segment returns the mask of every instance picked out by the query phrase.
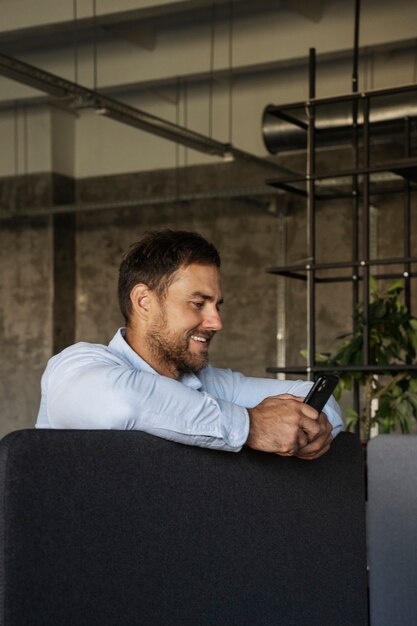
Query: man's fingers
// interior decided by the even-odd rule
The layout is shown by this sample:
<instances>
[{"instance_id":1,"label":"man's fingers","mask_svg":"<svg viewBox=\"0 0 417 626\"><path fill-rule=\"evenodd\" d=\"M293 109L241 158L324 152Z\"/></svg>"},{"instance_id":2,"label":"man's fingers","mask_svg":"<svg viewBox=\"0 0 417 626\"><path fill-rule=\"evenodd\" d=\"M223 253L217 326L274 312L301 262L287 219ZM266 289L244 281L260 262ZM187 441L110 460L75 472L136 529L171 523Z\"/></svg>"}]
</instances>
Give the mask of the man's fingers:
<instances>
[{"instance_id":1,"label":"man's fingers","mask_svg":"<svg viewBox=\"0 0 417 626\"><path fill-rule=\"evenodd\" d=\"M293 410L299 412L300 410L303 415L311 419L317 419L319 414L317 410L305 403L304 402L304 398L299 396L295 396L291 394L286 393L275 396L272 396L268 399L273 402L276 401L281 402L284 400L288 400L298 403L292 406ZM288 403L287 406L291 408L291 404Z\"/></svg>"},{"instance_id":2,"label":"man's fingers","mask_svg":"<svg viewBox=\"0 0 417 626\"><path fill-rule=\"evenodd\" d=\"M326 415L323 412L318 415L318 419L314 422L318 425L318 430L314 431L311 427L309 432L307 430L309 443L316 439L324 436L325 437L332 433L332 426L328 420ZM311 426L311 421L306 424L310 424ZM305 424L305 422L302 423Z\"/></svg>"},{"instance_id":3,"label":"man's fingers","mask_svg":"<svg viewBox=\"0 0 417 626\"><path fill-rule=\"evenodd\" d=\"M304 448L300 448L297 452L296 456L300 458L305 458L306 460L313 459L317 458L326 452L330 447L331 443L333 439L331 433L323 435L310 443L308 443Z\"/></svg>"},{"instance_id":4,"label":"man's fingers","mask_svg":"<svg viewBox=\"0 0 417 626\"><path fill-rule=\"evenodd\" d=\"M274 398L282 400L283 399L288 399L295 400L295 401L303 403L305 398L302 396L296 396L292 394L286 393L277 395L273 396L270 396L270 398Z\"/></svg>"},{"instance_id":5,"label":"man's fingers","mask_svg":"<svg viewBox=\"0 0 417 626\"><path fill-rule=\"evenodd\" d=\"M284 393L286 394L281 394L274 396L270 396L270 398L283 399L298 399L298 397L288 393Z\"/></svg>"},{"instance_id":6,"label":"man's fingers","mask_svg":"<svg viewBox=\"0 0 417 626\"><path fill-rule=\"evenodd\" d=\"M306 433L308 441L311 441L319 435L321 431L320 425L316 419L312 419L308 417L301 417L300 422L300 428Z\"/></svg>"},{"instance_id":7,"label":"man's fingers","mask_svg":"<svg viewBox=\"0 0 417 626\"><path fill-rule=\"evenodd\" d=\"M305 431L301 430L299 430L298 437L298 445L300 449L303 448L308 445L309 441L309 440Z\"/></svg>"},{"instance_id":8,"label":"man's fingers","mask_svg":"<svg viewBox=\"0 0 417 626\"><path fill-rule=\"evenodd\" d=\"M331 444L331 440L318 450L308 453L305 452L306 448L302 450L300 450L294 455L303 460L314 460L320 457L326 453L330 448Z\"/></svg>"},{"instance_id":9,"label":"man's fingers","mask_svg":"<svg viewBox=\"0 0 417 626\"><path fill-rule=\"evenodd\" d=\"M292 449L287 451L278 452L275 452L276 455L281 456L291 457L292 456L297 456L298 451L299 449L297 448Z\"/></svg>"},{"instance_id":10,"label":"man's fingers","mask_svg":"<svg viewBox=\"0 0 417 626\"><path fill-rule=\"evenodd\" d=\"M303 403L300 407L302 414L310 419L318 420L319 415L318 411L309 405L305 403Z\"/></svg>"}]
</instances>

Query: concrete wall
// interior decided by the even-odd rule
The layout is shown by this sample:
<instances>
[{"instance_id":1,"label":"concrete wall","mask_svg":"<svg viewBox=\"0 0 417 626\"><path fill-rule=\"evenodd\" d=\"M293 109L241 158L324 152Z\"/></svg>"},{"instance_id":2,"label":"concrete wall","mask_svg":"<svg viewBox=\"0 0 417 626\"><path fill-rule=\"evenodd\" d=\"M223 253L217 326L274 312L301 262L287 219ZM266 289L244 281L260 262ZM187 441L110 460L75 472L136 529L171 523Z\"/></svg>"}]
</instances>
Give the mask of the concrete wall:
<instances>
[{"instance_id":1,"label":"concrete wall","mask_svg":"<svg viewBox=\"0 0 417 626\"><path fill-rule=\"evenodd\" d=\"M275 360L275 318L276 280L263 271L277 256L276 219L268 210L268 201L220 198L144 206L136 208L79 215L77 233L77 295L78 299L77 337L100 342L104 336L109 339L122 321L115 298L118 265L123 251L147 230L167 228L195 230L204 235L218 247L223 260L223 285L225 301L223 309L225 329L212 346L212 362L218 365L236 368L249 374L262 375L267 364ZM199 167L178 174L188 179L177 181L178 173L171 170L131 176L85 179L79 182L79 199L84 201L162 195L173 191L178 183L185 186L190 194L202 189L210 189L213 195L228 183L229 188L244 173L248 184L262 183L262 173L249 173L234 165Z\"/></svg>"},{"instance_id":2,"label":"concrete wall","mask_svg":"<svg viewBox=\"0 0 417 626\"><path fill-rule=\"evenodd\" d=\"M264 375L266 366L275 364L276 304L276 279L263 271L265 267L276 262L276 218L268 210L269 200L215 198L209 199L79 213L75 220L75 283L72 276L73 264L67 253L71 249L72 225L58 217L15 218L1 222L1 271L0 312L2 323L0 331L1 375L0 433L4 434L17 428L33 426L38 409L40 377L48 358L55 352L76 340L107 343L122 322L116 295L117 273L121 255L127 247L148 229L177 228L197 230L217 245L223 258L224 318L226 328L212 346L212 362L217 365L237 369L247 374ZM243 175L248 185L261 185L264 176L262 172L246 170L232 164L208 168L200 167L187 171L166 171L111 177L89 178L78 181L77 190L78 202L116 201L167 195L182 189L195 192L210 188L214 195L234 186ZM45 176L4 181L0 185L3 197L27 195L27 204L19 204L21 211L50 205L61 190L61 201L71 199L71 187L66 178ZM75 301L75 325L72 316L72 296Z\"/></svg>"},{"instance_id":3,"label":"concrete wall","mask_svg":"<svg viewBox=\"0 0 417 626\"><path fill-rule=\"evenodd\" d=\"M218 246L223 260L224 316L225 328L212 345L211 356L213 364L239 370L249 375L264 376L266 367L277 365L277 319L280 308L285 314L285 360L287 365L305 365L300 352L306 345L306 292L304 282L268 275L264 269L284 262L280 245L285 246L284 263L298 263L307 256L305 200L288 194L272 197L231 197L243 180L246 188L261 189L267 172L260 168L230 164L79 179L74 186L69 178L46 175L3 179L0 184L0 197L19 213L60 202L94 203L132 201L132 207L83 212L67 217L18 217L0 222L0 302L1 434L34 424L38 407L40 377L48 358L56 351L77 340L107 343L122 322L117 303L116 290L118 264L123 251L147 230L170 227L198 230ZM351 249L352 201L344 199L317 203L317 260L325 262L350 260ZM331 352L337 343L337 336L351 328L352 303L350 282L317 285L317 349ZM398 192L373 196L373 253L382 256L401 256L403 233L401 184L395 183ZM342 149L339 154L326 152L319 155L319 167L347 161ZM285 159L287 166L302 168L303 156ZM413 278L413 313L417 313L417 284ZM284 282L284 301L277 301L279 280ZM414 193L412 199L413 225L417 218L417 201ZM194 200L169 201L185 192ZM412 250L417 248L417 233L415 227L412 233ZM196 199L204 190L213 196ZM284 240L280 239L280 229L284 224Z\"/></svg>"},{"instance_id":4,"label":"concrete wall","mask_svg":"<svg viewBox=\"0 0 417 626\"><path fill-rule=\"evenodd\" d=\"M306 294L303 282L266 275L265 267L302 261L307 257L305 201L289 194L265 196L264 180L280 175L273 164L258 166L223 162L220 157L194 151L97 114L94 103L46 98L43 92L0 75L0 273L0 434L34 423L38 405L40 375L49 356L76 340L107 342L121 322L115 295L118 263L123 250L149 228L195 228L214 241L223 255L226 329L212 346L212 363L263 376L265 367L276 364L305 365L300 352L306 345ZM44 0L39 2L2 0L1 52L90 88L96 87L123 102L266 159L260 126L264 106L302 100L308 97L308 48L317 49L317 97L346 93L351 89L354 4L350 0L272 1L244 2L101 0L94 11L93 3ZM417 82L415 28L417 6L409 1L367 0L361 11L359 88L367 90ZM352 201L345 199L317 203L317 261L351 259ZM317 286L317 349L331 351L338 335L351 327L352 303L350 282ZM402 196L386 192L372 197L372 244L375 255L390 257L403 254ZM316 168L342 169L352 165L352 149L319 151ZM113 209L47 216L48 206L78 202L114 203ZM387 148L375 142L371 153L373 163L405 155L400 137ZM305 155L280 154L269 161L305 173ZM416 198L412 199L412 252L417 249ZM402 105L415 106L415 92L409 92ZM413 303L416 308L416 281L413 277Z\"/></svg>"},{"instance_id":5,"label":"concrete wall","mask_svg":"<svg viewBox=\"0 0 417 626\"><path fill-rule=\"evenodd\" d=\"M51 275L52 233L50 217L20 218L1 223L0 234L0 401L0 433L4 434L9 431L33 425L39 399L39 381L46 362L51 353L52 315L52 288ZM44 204L51 204L51 176L45 175L29 182L22 180L2 180L0 186L2 200L12 197L22 207L29 202Z\"/></svg>"}]
</instances>

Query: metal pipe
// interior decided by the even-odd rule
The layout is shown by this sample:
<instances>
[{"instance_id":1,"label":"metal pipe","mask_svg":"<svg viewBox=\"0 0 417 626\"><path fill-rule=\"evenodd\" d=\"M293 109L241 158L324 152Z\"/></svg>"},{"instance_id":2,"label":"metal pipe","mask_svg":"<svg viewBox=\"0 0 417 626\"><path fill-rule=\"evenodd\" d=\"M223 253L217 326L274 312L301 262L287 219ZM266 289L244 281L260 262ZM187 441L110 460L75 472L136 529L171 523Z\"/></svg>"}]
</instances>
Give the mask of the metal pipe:
<instances>
[{"instance_id":1,"label":"metal pipe","mask_svg":"<svg viewBox=\"0 0 417 626\"><path fill-rule=\"evenodd\" d=\"M315 98L316 59L315 52L315 48L310 48L309 55L309 102L307 105L308 127L307 132L307 202L307 245L309 261L314 265L315 261L316 242L315 231L315 154L316 150L315 145L315 108L314 104L310 104L310 100ZM306 266L309 271L307 273L307 344L308 348L307 361L308 368L311 369L315 364L315 346L316 342L315 323L315 271Z\"/></svg>"},{"instance_id":2,"label":"metal pipe","mask_svg":"<svg viewBox=\"0 0 417 626\"><path fill-rule=\"evenodd\" d=\"M265 146L271 154L296 150L306 150L307 140L306 133L303 127L308 122L305 109L305 103L298 103L289 107L270 105L264 109L262 124L262 133ZM350 94L350 101L346 97L338 101L330 102L318 99L314 100L316 107L317 148L352 143L352 132L356 125L363 127L363 114L357 111L359 98L363 98L365 94ZM417 98L416 85L413 93L401 92L391 94L384 97L372 97L372 109L369 121L372 125L373 136L374 140L396 137L402 133L404 117L417 116ZM295 119L296 123L292 122L291 118Z\"/></svg>"},{"instance_id":3,"label":"metal pipe","mask_svg":"<svg viewBox=\"0 0 417 626\"><path fill-rule=\"evenodd\" d=\"M367 172L363 178L363 253L361 266L363 266L363 363L366 367L370 361L370 338L369 315L370 283L370 269L369 265L370 239L370 214L369 191L369 175ZM370 106L369 97L364 100L364 108L363 115L364 123L363 134L364 154L363 159L365 168L369 168L370 164L370 148L369 125L369 112Z\"/></svg>"},{"instance_id":4,"label":"metal pipe","mask_svg":"<svg viewBox=\"0 0 417 626\"><path fill-rule=\"evenodd\" d=\"M376 165L367 167L363 166L358 169L339 170L338 173L334 171L324 174L316 174L311 177L316 181L330 179L334 179L336 175L340 178L350 177L356 175L362 175L385 172L390 169L394 174L397 170L401 177L401 171L408 168L417 166L417 158L414 157L409 159L389 162L382 165ZM281 181L280 179L267 180L266 183L279 188L281 186L282 182L286 184L305 182L305 177L299 175L295 177L286 178Z\"/></svg>"},{"instance_id":5,"label":"metal pipe","mask_svg":"<svg viewBox=\"0 0 417 626\"><path fill-rule=\"evenodd\" d=\"M286 305L287 301L286 296L286 280L282 277L276 278L276 308L277 312L276 317L277 326L276 341L276 367L285 367L286 363ZM277 219L277 263L284 264L286 260L286 210L280 208L276 197L273 203L273 209ZM281 373L276 378L281 379L285 378Z\"/></svg>"},{"instance_id":6,"label":"metal pipe","mask_svg":"<svg viewBox=\"0 0 417 626\"><path fill-rule=\"evenodd\" d=\"M360 17L360 0L356 0L355 3L354 33L353 56L352 86L352 92L358 92L358 75L359 53L359 39Z\"/></svg>"},{"instance_id":7,"label":"metal pipe","mask_svg":"<svg viewBox=\"0 0 417 626\"><path fill-rule=\"evenodd\" d=\"M327 104L350 103L354 99L360 100L366 97L374 98L388 96L393 96L400 98L402 94L409 92L417 92L417 83L409 83L394 87L375 89L353 93L351 92L334 96L330 96L317 98L314 99L314 104L322 106ZM270 107L280 109L285 109L285 111L293 111L304 107L305 103L303 100L302 102L290 103L282 106L270 105Z\"/></svg>"},{"instance_id":8,"label":"metal pipe","mask_svg":"<svg viewBox=\"0 0 417 626\"><path fill-rule=\"evenodd\" d=\"M265 206L280 192L274 191L265 186L260 187L247 187L227 189L222 189L217 191L199 192L194 192L175 195L145 197L129 200L120 200L113 202L95 203L95 202L72 204L67 204L38 207L30 207L24 210L13 211L0 206L0 220L8 220L25 217L34 217L70 213L89 212L103 210L116 210L134 208L145 206L150 206L216 199L242 199L255 201L256 198L264 199Z\"/></svg>"},{"instance_id":9,"label":"metal pipe","mask_svg":"<svg viewBox=\"0 0 417 626\"><path fill-rule=\"evenodd\" d=\"M352 282L353 278L350 276L333 276L326 278L316 278L316 282L322 284L326 283L343 282ZM391 280L398 279L402 275L398 273L381 273L375 276L375 280ZM410 272L410 277L417 276L417 272ZM356 281L360 281L363 279L359 276Z\"/></svg>"},{"instance_id":10,"label":"metal pipe","mask_svg":"<svg viewBox=\"0 0 417 626\"><path fill-rule=\"evenodd\" d=\"M406 258L411 256L411 192L409 179L404 179L404 214L403 218L404 240L404 255ZM411 268L410 263L406 262L404 267L405 299L405 303L409 312L411 311L411 287L410 280ZM404 128L405 150L404 154L405 158L409 158L411 153L411 123L410 118L406 117L404 124Z\"/></svg>"},{"instance_id":11,"label":"metal pipe","mask_svg":"<svg viewBox=\"0 0 417 626\"><path fill-rule=\"evenodd\" d=\"M71 103L75 107L85 107L95 109L98 113L115 120L201 152L212 155L219 156L225 159L233 159L242 160L275 169L284 169L271 162L236 148L230 144L221 142L131 106L36 67L4 54L0 54L0 73L7 77L40 90L55 98L61 98Z\"/></svg>"},{"instance_id":12,"label":"metal pipe","mask_svg":"<svg viewBox=\"0 0 417 626\"><path fill-rule=\"evenodd\" d=\"M353 198L352 213L352 249L351 254L352 262L357 262L359 255L359 199L360 195L359 186L359 178L357 174L352 175L352 194ZM356 0L355 5L354 34L353 57L352 82L352 92L356 93L358 89L359 40L360 16L360 0ZM354 160L354 166L357 171L360 163L359 156L358 105L358 99L352 100L352 144ZM352 308L353 330L355 332L357 328L356 313L359 300L358 269L356 263L352 268L353 272L352 277ZM354 399L355 409L359 412L359 395L357 385L355 385L354 394Z\"/></svg>"},{"instance_id":13,"label":"metal pipe","mask_svg":"<svg viewBox=\"0 0 417 626\"><path fill-rule=\"evenodd\" d=\"M72 99L75 106L79 106L95 108L98 113L147 131L206 153L222 156L231 149L228 145L182 127L103 95L95 91L4 54L0 54L0 73L10 78L41 90L53 97Z\"/></svg>"},{"instance_id":14,"label":"metal pipe","mask_svg":"<svg viewBox=\"0 0 417 626\"><path fill-rule=\"evenodd\" d=\"M340 365L336 366L332 366L318 365L312 368L312 372L353 372L351 373L360 372L382 373L391 371L398 372L417 371L417 364L396 364L394 365L374 365L362 366L358 365L350 366L344 366ZM275 367L267 367L266 372L275 374L281 372L295 374L301 373L308 374L309 370L305 367L299 366L294 367L287 367L283 368Z\"/></svg>"},{"instance_id":15,"label":"metal pipe","mask_svg":"<svg viewBox=\"0 0 417 626\"><path fill-rule=\"evenodd\" d=\"M300 263L287 266L271 267L266 270L269 273L279 273L279 271L306 271L307 267L316 270L321 270L345 268L350 268L358 265L358 261L344 261L329 263L318 263L312 264L308 261L303 264ZM363 260L359 262L360 267L369 267L381 265L402 265L405 263L417 263L417 255L409 257L374 259Z\"/></svg>"}]
</instances>

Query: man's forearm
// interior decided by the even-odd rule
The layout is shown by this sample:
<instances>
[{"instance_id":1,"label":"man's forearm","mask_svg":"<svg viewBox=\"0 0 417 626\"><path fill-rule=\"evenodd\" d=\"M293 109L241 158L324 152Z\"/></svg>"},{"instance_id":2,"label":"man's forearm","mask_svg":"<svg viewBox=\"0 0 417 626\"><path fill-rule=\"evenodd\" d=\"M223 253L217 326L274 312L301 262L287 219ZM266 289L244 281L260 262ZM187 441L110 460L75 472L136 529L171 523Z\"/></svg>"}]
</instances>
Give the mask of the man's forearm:
<instances>
[{"instance_id":1,"label":"man's forearm","mask_svg":"<svg viewBox=\"0 0 417 626\"><path fill-rule=\"evenodd\" d=\"M233 401L240 405L252 408L256 406L268 397L286 394L304 398L310 389L313 383L309 381L292 381L247 377L240 375ZM323 409L332 427L332 431L333 439L343 428L343 423L342 414L339 406L332 396Z\"/></svg>"},{"instance_id":2,"label":"man's forearm","mask_svg":"<svg viewBox=\"0 0 417 626\"><path fill-rule=\"evenodd\" d=\"M43 391L46 401L36 426L58 428L138 430L185 444L238 452L246 441L249 429L248 414L244 408L229 402L217 399L204 392L197 391L177 381L151 373L135 370L113 358L108 358L105 351L100 359L95 352L92 359L87 350L83 355L82 350L76 359L61 357L46 373L43 383Z\"/></svg>"}]
</instances>

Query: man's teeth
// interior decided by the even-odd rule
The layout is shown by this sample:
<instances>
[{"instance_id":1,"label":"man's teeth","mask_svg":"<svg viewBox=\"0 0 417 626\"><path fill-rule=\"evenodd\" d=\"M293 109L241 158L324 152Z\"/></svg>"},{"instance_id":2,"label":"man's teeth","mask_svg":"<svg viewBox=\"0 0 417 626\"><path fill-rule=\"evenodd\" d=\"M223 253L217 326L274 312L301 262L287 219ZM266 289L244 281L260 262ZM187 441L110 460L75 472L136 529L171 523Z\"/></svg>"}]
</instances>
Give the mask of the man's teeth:
<instances>
[{"instance_id":1,"label":"man's teeth","mask_svg":"<svg viewBox=\"0 0 417 626\"><path fill-rule=\"evenodd\" d=\"M196 341L203 342L201 343L206 343L207 341L207 339L198 336L192 335L191 338Z\"/></svg>"}]
</instances>

